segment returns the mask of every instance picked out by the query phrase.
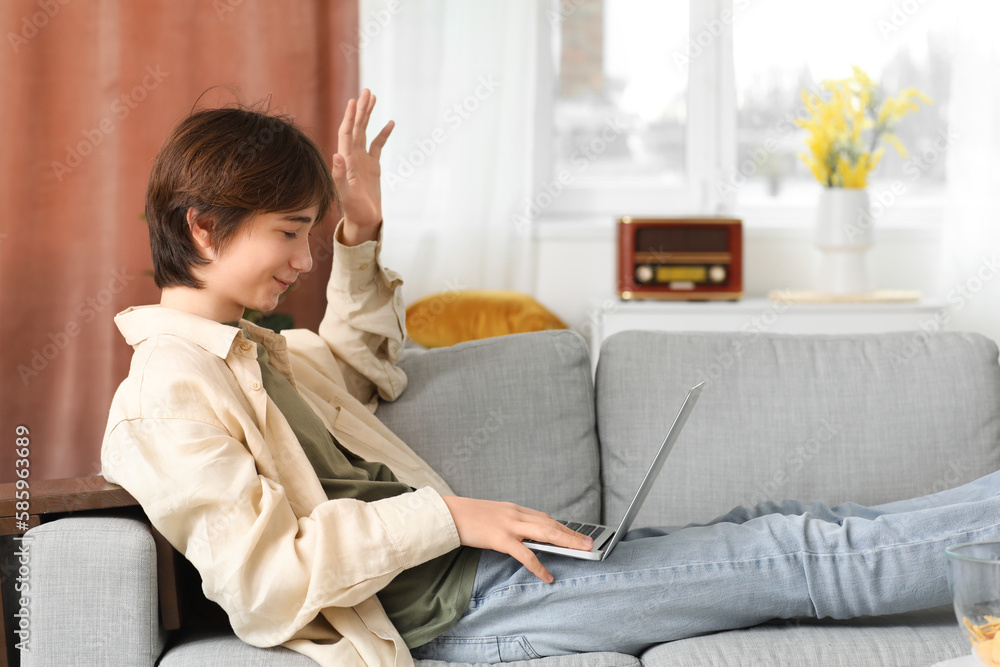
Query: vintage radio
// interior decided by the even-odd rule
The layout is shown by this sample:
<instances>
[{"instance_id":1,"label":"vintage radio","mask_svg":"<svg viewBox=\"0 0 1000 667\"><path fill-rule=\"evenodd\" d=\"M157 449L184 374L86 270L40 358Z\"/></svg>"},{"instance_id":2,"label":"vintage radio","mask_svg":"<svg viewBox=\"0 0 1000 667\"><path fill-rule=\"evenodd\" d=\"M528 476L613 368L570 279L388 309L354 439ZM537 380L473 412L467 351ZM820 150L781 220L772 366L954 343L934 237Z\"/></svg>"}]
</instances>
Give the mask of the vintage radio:
<instances>
[{"instance_id":1,"label":"vintage radio","mask_svg":"<svg viewBox=\"0 0 1000 667\"><path fill-rule=\"evenodd\" d=\"M635 218L626 216L618 219L618 294L622 299L717 300L737 300L743 296L742 268L742 223L740 219L707 217L675 218Z\"/></svg>"}]
</instances>

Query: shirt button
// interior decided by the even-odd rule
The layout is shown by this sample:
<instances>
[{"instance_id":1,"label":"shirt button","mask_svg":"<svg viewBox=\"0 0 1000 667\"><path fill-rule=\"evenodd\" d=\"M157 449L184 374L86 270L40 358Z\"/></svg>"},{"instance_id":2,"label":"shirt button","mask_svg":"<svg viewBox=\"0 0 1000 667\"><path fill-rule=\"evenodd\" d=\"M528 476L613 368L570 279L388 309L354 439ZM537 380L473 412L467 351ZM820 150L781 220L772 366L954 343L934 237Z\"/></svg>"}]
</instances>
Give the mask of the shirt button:
<instances>
[{"instance_id":1,"label":"shirt button","mask_svg":"<svg viewBox=\"0 0 1000 667\"><path fill-rule=\"evenodd\" d=\"M245 350L243 351L248 351L252 348L252 344L248 342L245 342L241 344L241 349Z\"/></svg>"},{"instance_id":2,"label":"shirt button","mask_svg":"<svg viewBox=\"0 0 1000 667\"><path fill-rule=\"evenodd\" d=\"M251 389L255 391L257 391L261 389L261 384L255 381L251 384Z\"/></svg>"}]
</instances>

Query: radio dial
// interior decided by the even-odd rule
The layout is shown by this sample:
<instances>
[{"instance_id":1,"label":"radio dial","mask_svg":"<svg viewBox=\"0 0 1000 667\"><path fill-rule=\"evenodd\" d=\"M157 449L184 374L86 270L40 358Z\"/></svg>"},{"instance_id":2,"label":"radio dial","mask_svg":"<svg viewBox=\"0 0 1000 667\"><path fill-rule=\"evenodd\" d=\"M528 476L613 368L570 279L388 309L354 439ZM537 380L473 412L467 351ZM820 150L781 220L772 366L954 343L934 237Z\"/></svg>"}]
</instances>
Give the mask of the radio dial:
<instances>
[{"instance_id":1,"label":"radio dial","mask_svg":"<svg viewBox=\"0 0 1000 667\"><path fill-rule=\"evenodd\" d=\"M714 265L709 268L708 276L710 281L714 283L723 283L726 279L727 275L726 268L721 265Z\"/></svg>"},{"instance_id":2,"label":"radio dial","mask_svg":"<svg viewBox=\"0 0 1000 667\"><path fill-rule=\"evenodd\" d=\"M648 283L654 278L654 271L652 267L645 264L643 264L636 267L635 272L636 278L639 283Z\"/></svg>"}]
</instances>

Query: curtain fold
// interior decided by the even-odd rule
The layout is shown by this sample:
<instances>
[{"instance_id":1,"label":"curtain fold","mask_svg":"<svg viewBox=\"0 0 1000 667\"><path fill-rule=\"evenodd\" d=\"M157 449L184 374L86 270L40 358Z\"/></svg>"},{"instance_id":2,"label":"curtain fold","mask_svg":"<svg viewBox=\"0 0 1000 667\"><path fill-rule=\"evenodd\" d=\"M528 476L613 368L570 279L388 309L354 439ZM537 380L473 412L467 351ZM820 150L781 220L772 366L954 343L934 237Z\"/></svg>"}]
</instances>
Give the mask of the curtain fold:
<instances>
[{"instance_id":1,"label":"curtain fold","mask_svg":"<svg viewBox=\"0 0 1000 667\"><path fill-rule=\"evenodd\" d=\"M952 70L949 137L940 138L936 148L947 153L948 197L942 247L941 295L950 307L949 329L976 331L1000 342L1000 163L995 156L1000 155L1000 80L993 74L1000 69L1000 48L993 28L1000 19L1000 6L990 4L959 15L959 31Z\"/></svg>"},{"instance_id":2,"label":"curtain fold","mask_svg":"<svg viewBox=\"0 0 1000 667\"><path fill-rule=\"evenodd\" d=\"M141 217L151 161L164 138L204 92L202 107L232 102L235 90L247 103L269 98L271 108L293 114L330 157L336 149L336 132L346 100L357 93L357 25L357 0L92 0L6 0L0 4L0 27L7 43L0 48L0 286L3 367L2 422L11 444L0 448L0 481L14 480L13 434L18 424L29 428L31 480L99 473L99 450L112 394L127 371L132 351L113 325L113 315L128 306L159 302L159 291L153 283L147 231ZM277 308L294 316L296 326L316 328L323 312L331 246L328 239L315 244L315 268ZM324 226L328 236L334 225L329 221Z\"/></svg>"},{"instance_id":3,"label":"curtain fold","mask_svg":"<svg viewBox=\"0 0 1000 667\"><path fill-rule=\"evenodd\" d=\"M362 57L362 84L382 93L379 126L396 113L398 124L383 153L383 190L387 229L384 256L388 265L404 274L406 301L411 302L426 295L475 288L533 290L530 228L520 214L530 206L535 174L535 135L540 31L550 29L543 19L545 6L533 0L440 0L402 5L384 0L365 0L361 3Z\"/></svg>"}]
</instances>

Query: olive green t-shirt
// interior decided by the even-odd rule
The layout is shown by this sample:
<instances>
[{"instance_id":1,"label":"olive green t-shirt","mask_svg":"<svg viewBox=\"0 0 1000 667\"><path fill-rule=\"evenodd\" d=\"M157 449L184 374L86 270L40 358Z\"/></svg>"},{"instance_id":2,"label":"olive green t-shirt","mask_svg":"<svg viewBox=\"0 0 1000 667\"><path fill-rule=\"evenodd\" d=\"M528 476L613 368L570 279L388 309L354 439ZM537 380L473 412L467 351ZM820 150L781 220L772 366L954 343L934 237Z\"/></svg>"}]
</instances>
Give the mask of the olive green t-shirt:
<instances>
[{"instance_id":1,"label":"olive green t-shirt","mask_svg":"<svg viewBox=\"0 0 1000 667\"><path fill-rule=\"evenodd\" d=\"M265 347L257 341L258 360L265 390L289 423L330 499L349 498L369 502L411 492L412 488L397 480L391 470L382 463L365 461L342 446L284 376L271 367ZM460 547L448 553L402 572L377 594L390 619L410 649L425 644L452 626L464 612L471 597L479 554L478 550L465 547ZM243 329L244 336L252 340L248 331Z\"/></svg>"}]
</instances>

